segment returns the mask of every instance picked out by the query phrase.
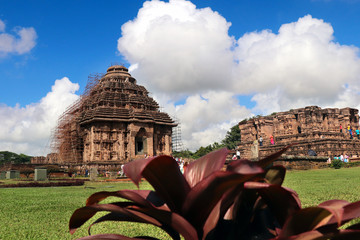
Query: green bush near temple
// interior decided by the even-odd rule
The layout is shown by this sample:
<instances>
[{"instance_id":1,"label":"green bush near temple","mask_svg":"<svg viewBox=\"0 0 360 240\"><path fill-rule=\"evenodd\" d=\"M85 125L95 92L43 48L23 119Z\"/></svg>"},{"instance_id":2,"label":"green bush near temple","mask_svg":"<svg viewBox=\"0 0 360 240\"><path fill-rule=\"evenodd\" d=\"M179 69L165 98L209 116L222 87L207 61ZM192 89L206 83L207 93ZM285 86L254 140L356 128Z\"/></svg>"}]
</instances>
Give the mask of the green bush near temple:
<instances>
[{"instance_id":1,"label":"green bush near temple","mask_svg":"<svg viewBox=\"0 0 360 240\"><path fill-rule=\"evenodd\" d=\"M332 168L339 169L344 166L344 162L342 162L342 161L338 159L334 159L331 163L331 165L330 165Z\"/></svg>"}]
</instances>

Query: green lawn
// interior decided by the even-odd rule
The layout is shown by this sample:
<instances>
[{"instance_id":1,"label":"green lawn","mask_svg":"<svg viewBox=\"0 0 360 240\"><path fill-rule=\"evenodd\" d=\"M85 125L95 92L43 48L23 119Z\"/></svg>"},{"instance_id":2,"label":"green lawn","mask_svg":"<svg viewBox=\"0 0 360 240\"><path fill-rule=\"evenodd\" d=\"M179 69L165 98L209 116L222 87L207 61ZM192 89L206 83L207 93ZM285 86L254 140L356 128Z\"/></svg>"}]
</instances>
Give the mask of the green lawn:
<instances>
[{"instance_id":1,"label":"green lawn","mask_svg":"<svg viewBox=\"0 0 360 240\"><path fill-rule=\"evenodd\" d=\"M86 182L86 186L72 187L32 188L22 188L0 189L0 239L4 240L21 239L34 239L38 240L47 239L51 240L62 239L75 239L87 235L87 228L91 223L87 223L77 231L73 236L68 233L68 223L71 215L75 209L84 206L86 200L92 193L100 191L113 191L123 189L132 189L136 188L134 184L130 183L112 183L107 182L97 183ZM285 179L284 186L289 187L297 191L302 201L303 207L311 206L330 199L342 199L350 201L356 201L360 200L360 167L351 168L297 171L288 171ZM108 232L120 233L131 236L142 235L148 235L155 236L161 239L168 239L165 233L151 226L126 223L102 223L93 227L92 233L110 233ZM151 187L146 183L142 183L141 188L147 188ZM114 201L114 198L107 201Z\"/></svg>"},{"instance_id":2,"label":"green lawn","mask_svg":"<svg viewBox=\"0 0 360 240\"><path fill-rule=\"evenodd\" d=\"M66 187L36 188L22 188L0 189L0 240L27 239L34 239L39 240L46 239L51 240L62 239L75 239L83 236L87 236L87 229L90 224L90 222L81 227L74 235L70 235L68 231L68 224L70 217L75 210L80 207L85 206L86 199L93 193L101 191L113 191L123 189L136 189L136 186L132 183L107 182L97 183L86 182L86 186ZM168 236L160 230L149 225L138 224L124 223L120 223L103 223L96 225L92 228L92 233L108 233L111 231L114 233L121 233L129 236L144 235L160 236L164 240ZM142 183L140 188L149 188L150 184ZM113 198L108 198L110 202L119 199Z\"/></svg>"},{"instance_id":3,"label":"green lawn","mask_svg":"<svg viewBox=\"0 0 360 240\"><path fill-rule=\"evenodd\" d=\"M293 189L298 193L302 203L302 207L309 207L330 199L343 199L352 202L360 200L360 167L355 167L351 168L331 169L298 171L287 171L286 177L283 186Z\"/></svg>"}]
</instances>

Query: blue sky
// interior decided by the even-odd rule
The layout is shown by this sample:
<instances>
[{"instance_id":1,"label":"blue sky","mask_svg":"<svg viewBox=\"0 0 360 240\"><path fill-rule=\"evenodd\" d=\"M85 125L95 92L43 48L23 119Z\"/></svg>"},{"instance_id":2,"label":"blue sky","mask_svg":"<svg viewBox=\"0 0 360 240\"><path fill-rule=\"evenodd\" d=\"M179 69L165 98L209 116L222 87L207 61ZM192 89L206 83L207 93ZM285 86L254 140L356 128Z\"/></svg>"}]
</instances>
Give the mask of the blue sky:
<instances>
[{"instance_id":1,"label":"blue sky","mask_svg":"<svg viewBox=\"0 0 360 240\"><path fill-rule=\"evenodd\" d=\"M360 80L359 76L360 18L360 1L356 0L239 0L163 1L99 1L86 0L68 1L36 1L0 0L0 81L1 85L0 104L0 150L10 150L34 155L47 154L51 129L55 127L58 115L81 94L86 84L88 75L105 72L108 67L115 63L131 66L133 76L149 90L165 111L177 116L182 123L184 145L191 149L221 140L229 128L245 117L312 105L324 107L359 107ZM22 30L27 33L27 38L21 38L18 34Z\"/></svg>"}]
</instances>

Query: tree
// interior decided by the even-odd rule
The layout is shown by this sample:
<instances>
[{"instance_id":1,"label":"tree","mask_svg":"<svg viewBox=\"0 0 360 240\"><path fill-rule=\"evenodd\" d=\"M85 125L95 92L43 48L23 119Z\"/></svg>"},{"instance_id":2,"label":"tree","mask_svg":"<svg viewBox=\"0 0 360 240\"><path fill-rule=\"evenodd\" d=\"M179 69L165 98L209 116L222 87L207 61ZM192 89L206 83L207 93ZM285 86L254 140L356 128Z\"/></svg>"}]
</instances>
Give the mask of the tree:
<instances>
[{"instance_id":1,"label":"tree","mask_svg":"<svg viewBox=\"0 0 360 240\"><path fill-rule=\"evenodd\" d=\"M187 150L184 150L177 152L174 151L172 155L175 158L181 158L179 157L186 158L193 158L193 152L189 151L191 150L185 149Z\"/></svg>"},{"instance_id":2,"label":"tree","mask_svg":"<svg viewBox=\"0 0 360 240\"><path fill-rule=\"evenodd\" d=\"M238 125L235 125L228 131L225 137L222 141L222 144L226 147L231 150L231 149L235 149L241 141L241 138L240 129Z\"/></svg>"},{"instance_id":3,"label":"tree","mask_svg":"<svg viewBox=\"0 0 360 240\"><path fill-rule=\"evenodd\" d=\"M18 161L22 163L30 163L31 161L32 156L31 158L31 156L27 156L27 155L21 153L18 157Z\"/></svg>"},{"instance_id":4,"label":"tree","mask_svg":"<svg viewBox=\"0 0 360 240\"><path fill-rule=\"evenodd\" d=\"M30 163L31 157L24 154L21 154L19 155L15 153L7 151L0 151L0 164L3 164L8 162L12 162L16 164L21 163Z\"/></svg>"},{"instance_id":5,"label":"tree","mask_svg":"<svg viewBox=\"0 0 360 240\"><path fill-rule=\"evenodd\" d=\"M28 177L29 179L29 177L33 172L34 174L34 169L30 167L24 167L20 169L20 173L25 175L27 179Z\"/></svg>"},{"instance_id":6,"label":"tree","mask_svg":"<svg viewBox=\"0 0 360 240\"><path fill-rule=\"evenodd\" d=\"M221 143L221 144L217 142L215 142L211 145L212 151L215 150L225 147L223 146L225 145Z\"/></svg>"},{"instance_id":7,"label":"tree","mask_svg":"<svg viewBox=\"0 0 360 240\"><path fill-rule=\"evenodd\" d=\"M237 124L228 131L225 137L221 142L222 143L215 142L205 147L202 146L197 150L194 153L187 149L179 152L173 152L172 156L176 158L177 157L190 158L197 159L213 151L221 148L226 147L231 150L231 149L235 149L239 144L241 140L240 130Z\"/></svg>"},{"instance_id":8,"label":"tree","mask_svg":"<svg viewBox=\"0 0 360 240\"><path fill-rule=\"evenodd\" d=\"M208 147L202 147L202 146L195 152L193 156L194 156L195 159L200 158L200 157L206 155L210 150L211 152L211 145L206 146Z\"/></svg>"}]
</instances>

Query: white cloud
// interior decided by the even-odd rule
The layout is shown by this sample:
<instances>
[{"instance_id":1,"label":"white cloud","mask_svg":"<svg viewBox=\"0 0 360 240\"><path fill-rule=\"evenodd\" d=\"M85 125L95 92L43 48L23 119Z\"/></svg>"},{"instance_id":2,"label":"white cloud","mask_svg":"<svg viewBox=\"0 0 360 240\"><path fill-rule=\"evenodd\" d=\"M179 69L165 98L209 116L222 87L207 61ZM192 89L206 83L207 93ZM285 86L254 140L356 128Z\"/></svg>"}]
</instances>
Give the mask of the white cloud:
<instances>
[{"instance_id":1,"label":"white cloud","mask_svg":"<svg viewBox=\"0 0 360 240\"><path fill-rule=\"evenodd\" d=\"M360 91L359 87L355 88L351 88L345 85L344 84L342 94L339 96L334 105L340 107L346 107L350 106L355 108L360 109Z\"/></svg>"},{"instance_id":2,"label":"white cloud","mask_svg":"<svg viewBox=\"0 0 360 240\"><path fill-rule=\"evenodd\" d=\"M188 97L183 105L179 105L175 107L175 113L181 124L182 138L184 145L188 147L190 150L194 150L201 146L206 146L211 143L221 141L228 130L244 118L250 116L250 111L244 107L237 104L237 100L232 93L223 91L210 91L201 95L197 94ZM171 108L167 108L171 111Z\"/></svg>"},{"instance_id":3,"label":"white cloud","mask_svg":"<svg viewBox=\"0 0 360 240\"><path fill-rule=\"evenodd\" d=\"M344 85L358 89L360 85L360 60L358 55L359 51L358 47L342 45L333 41L333 29L330 24L307 15L296 22L282 25L277 35L267 30L249 33L240 38L235 53L239 62L235 69L234 80L238 82L241 87L237 89L237 93L255 93L254 99L258 104L257 108L263 108L265 102L277 103L271 109L275 111L279 108L285 110L296 107L302 107L306 105L333 106L345 94ZM354 103L350 100L346 105L353 107Z\"/></svg>"},{"instance_id":4,"label":"white cloud","mask_svg":"<svg viewBox=\"0 0 360 240\"><path fill-rule=\"evenodd\" d=\"M276 34L267 29L246 33L237 40L228 34L228 30L231 25L223 16L209 8L198 9L192 2L181 0L171 0L167 3L160 1L145 2L135 19L122 25L122 35L118 40L118 51L131 63L132 75L142 84L160 101L160 105L166 105L165 110L175 113L181 119L183 138L188 147L193 149L217 141L223 137L228 129L222 129L251 114L249 110L239 104L235 97L239 95L251 95L256 105L252 110L254 114L268 114L275 111L282 111L309 105L317 105L321 107L359 107L360 71L359 49L354 46L342 45L335 41L334 30L330 24L309 15L300 18L295 22L283 24ZM185 104L175 105L181 99L185 99Z\"/></svg>"},{"instance_id":5,"label":"white cloud","mask_svg":"<svg viewBox=\"0 0 360 240\"><path fill-rule=\"evenodd\" d=\"M195 5L187 1L172 0L168 3L160 1L145 2L143 8L139 10L137 18L124 24L122 28L122 36L118 41L118 49L132 65L136 64L137 68L133 70L132 74L142 81L146 82L150 91L157 92L167 92L175 95L199 93L211 89L219 88L223 89L228 86L223 82L230 79L232 60L231 49L235 40L227 34L230 24L220 15L209 8L197 9Z\"/></svg>"},{"instance_id":6,"label":"white cloud","mask_svg":"<svg viewBox=\"0 0 360 240\"><path fill-rule=\"evenodd\" d=\"M0 21L0 57L5 56L10 53L23 54L29 52L36 44L37 35L35 29L31 27L27 28L21 27L17 27L12 31L18 36L15 36L11 34L5 32L5 24L1 19Z\"/></svg>"},{"instance_id":7,"label":"white cloud","mask_svg":"<svg viewBox=\"0 0 360 240\"><path fill-rule=\"evenodd\" d=\"M65 111L66 107L79 98L75 93L79 89L79 85L71 82L68 78L65 77L55 81L50 92L37 103L30 104L24 107L17 105L14 107L4 105L0 105L0 150L5 150L33 155L44 155L48 153L50 149L48 149L51 131L55 128L59 116Z\"/></svg>"},{"instance_id":8,"label":"white cloud","mask_svg":"<svg viewBox=\"0 0 360 240\"><path fill-rule=\"evenodd\" d=\"M138 79L139 83L143 83L165 109L169 113L178 117L181 122L183 140L185 145L193 150L201 145L206 145L222 139L227 130L248 113L244 107L236 106L237 101L231 93L226 91L233 87L226 83L231 81L231 76L233 60L232 48L235 42L234 38L228 35L228 30L231 24L223 17L209 8L197 9L195 5L188 1L169 0L169 3L158 1L145 2L143 6L138 13L137 18L124 24L122 28L122 36L118 41L118 50L131 64L131 74ZM185 103L176 107L174 103L181 99L186 99ZM214 90L223 91L215 94Z\"/></svg>"}]
</instances>

